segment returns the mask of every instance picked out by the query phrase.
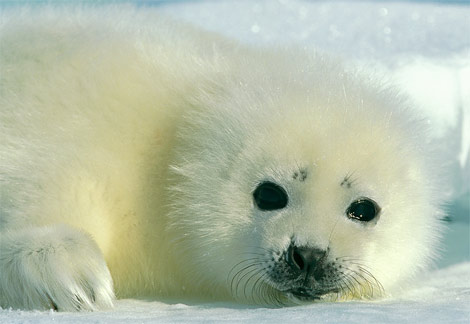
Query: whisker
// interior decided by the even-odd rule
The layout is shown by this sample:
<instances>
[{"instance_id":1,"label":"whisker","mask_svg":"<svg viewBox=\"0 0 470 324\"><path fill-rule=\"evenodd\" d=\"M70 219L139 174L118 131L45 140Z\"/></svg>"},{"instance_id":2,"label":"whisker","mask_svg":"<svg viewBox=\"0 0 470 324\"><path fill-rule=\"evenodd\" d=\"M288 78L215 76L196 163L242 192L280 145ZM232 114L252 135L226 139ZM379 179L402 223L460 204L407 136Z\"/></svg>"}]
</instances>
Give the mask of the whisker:
<instances>
[{"instance_id":1,"label":"whisker","mask_svg":"<svg viewBox=\"0 0 470 324\"><path fill-rule=\"evenodd\" d=\"M262 296L263 292L262 290L263 288L262 282L261 280L265 278L267 275L268 274L264 273L262 275L258 277L258 278L255 282L252 288L252 295L254 296L254 300L256 297L257 296L259 296L264 298L264 296ZM266 305L267 304L269 303L265 300L264 301ZM256 300L253 301L257 304ZM261 301L260 304L262 303Z\"/></svg>"},{"instance_id":2,"label":"whisker","mask_svg":"<svg viewBox=\"0 0 470 324\"><path fill-rule=\"evenodd\" d=\"M350 276L346 274L345 273L345 277L344 284L346 285L348 292L352 295L354 295L354 290L355 292L353 284L351 282Z\"/></svg>"},{"instance_id":3,"label":"whisker","mask_svg":"<svg viewBox=\"0 0 470 324\"><path fill-rule=\"evenodd\" d=\"M243 260L234 265L230 271L227 277L227 279L229 279L233 271L235 271L236 268L244 263L254 261L259 259L257 258L252 258L244 260Z\"/></svg>"},{"instance_id":4,"label":"whisker","mask_svg":"<svg viewBox=\"0 0 470 324\"><path fill-rule=\"evenodd\" d=\"M262 269L256 269L256 270L246 281L244 287L244 295L246 299L248 299L247 297L246 290L249 284L249 282L261 272L262 272ZM254 302L253 292L253 289L252 290L251 298L253 299ZM253 288L253 286L251 287Z\"/></svg>"},{"instance_id":5,"label":"whisker","mask_svg":"<svg viewBox=\"0 0 470 324\"><path fill-rule=\"evenodd\" d=\"M236 283L235 288L235 292L237 296L238 294L238 288L240 283L246 275L250 273L251 271L256 270L257 265L258 266L262 263L254 263L256 264L251 264L245 267L239 271L233 276L230 287L232 292L234 291L234 283ZM248 273L243 274L246 271L248 271ZM255 268L255 269L253 269L251 268ZM238 280L237 278L238 276Z\"/></svg>"},{"instance_id":6,"label":"whisker","mask_svg":"<svg viewBox=\"0 0 470 324\"><path fill-rule=\"evenodd\" d=\"M246 273L240 278L239 283L241 283L245 277L257 272L261 271L260 270L255 268L251 270ZM243 291L245 300L249 299L248 298L246 293L246 289L248 282L252 277L252 276L247 280L246 280L244 285L243 286ZM238 291L238 286L237 289Z\"/></svg>"},{"instance_id":7,"label":"whisker","mask_svg":"<svg viewBox=\"0 0 470 324\"><path fill-rule=\"evenodd\" d=\"M356 286L361 290L359 291L356 290L361 297L371 298L375 296L377 291L382 294L384 290L382 284L374 277L370 271L366 269L366 265L362 263L349 261L349 260L353 260L353 258L338 258L336 259L348 260L346 263L354 266L356 269L349 267L344 268L350 273L344 272L342 274L348 277L348 280L354 280L357 284ZM356 262L361 260L354 259Z\"/></svg>"},{"instance_id":8,"label":"whisker","mask_svg":"<svg viewBox=\"0 0 470 324\"><path fill-rule=\"evenodd\" d=\"M384 289L383 285L378 281L374 275L367 270L360 266L359 268L361 272L366 274L367 275L374 281L377 288L379 289L380 295L383 295L385 290Z\"/></svg>"}]
</instances>

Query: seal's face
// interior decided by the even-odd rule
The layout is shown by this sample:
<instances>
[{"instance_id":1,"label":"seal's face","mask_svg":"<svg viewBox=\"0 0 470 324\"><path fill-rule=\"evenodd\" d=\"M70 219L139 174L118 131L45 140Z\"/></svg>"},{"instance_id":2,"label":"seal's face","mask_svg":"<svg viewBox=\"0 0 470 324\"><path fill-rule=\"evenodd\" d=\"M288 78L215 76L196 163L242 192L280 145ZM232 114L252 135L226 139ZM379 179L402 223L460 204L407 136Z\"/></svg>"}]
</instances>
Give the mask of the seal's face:
<instances>
[{"instance_id":1,"label":"seal's face","mask_svg":"<svg viewBox=\"0 0 470 324\"><path fill-rule=\"evenodd\" d=\"M273 149L253 145L245 154L245 167L236 177L240 182L247 181L241 189L248 193L245 208L250 211L244 241L245 259L237 262L229 272L231 292L237 296L254 296L257 302L281 303L318 300L345 299L353 297L365 298L380 295L383 291L382 284L371 268L377 243L377 231L381 231L382 206L387 207L388 193L380 188L381 181L374 177L382 168L369 164L367 155L356 151L353 140L343 144L321 142L315 138L324 130L309 131L301 130L304 140L291 128L288 141L282 131L259 140L274 142ZM260 160L249 163L249 157L258 156ZM288 156L281 153L288 149L292 154ZM382 177L392 177L387 170ZM376 156L387 153L375 151Z\"/></svg>"},{"instance_id":2,"label":"seal's face","mask_svg":"<svg viewBox=\"0 0 470 324\"><path fill-rule=\"evenodd\" d=\"M180 239L180 253L186 253L182 260L191 260L190 280L204 283L203 287L217 288L238 299L259 303L275 304L319 300L339 300L379 296L401 279L408 277L425 264L430 255L437 219L431 216L435 208L422 163L401 122L393 119L393 111L375 109L374 105L385 104L380 97L354 96L339 101L340 95L318 100L319 96L334 90L328 88L301 98L297 89L265 89L260 93L250 93L255 86L247 86L228 98L214 103L213 116L197 115L187 119L194 123L182 136L189 145L181 147L182 161L174 169L181 178L175 190L176 202L171 225Z\"/></svg>"},{"instance_id":3,"label":"seal's face","mask_svg":"<svg viewBox=\"0 0 470 324\"><path fill-rule=\"evenodd\" d=\"M415 269L415 260L423 258L422 242L427 224L421 208L428 209L414 192L420 190L421 178L412 161L396 158L404 154L397 142L387 134L388 130L363 122L347 122L349 129L343 124L333 121L335 115L323 125L310 118L296 121L296 127L286 127L285 119L271 129L277 129L256 136L234 163L241 165L233 168L231 197L231 202L244 212L244 220L235 226L240 229L230 245L238 251L243 250L243 257L234 255L228 275L232 294L242 298L248 297L258 302L280 303L319 300L341 300L355 298L369 298L382 295L386 286ZM360 132L365 126L369 132Z\"/></svg>"},{"instance_id":4,"label":"seal's face","mask_svg":"<svg viewBox=\"0 0 470 324\"><path fill-rule=\"evenodd\" d=\"M300 245L294 235L287 247L282 250L271 251L270 255L265 255L269 260L265 261L266 280L278 290L293 299L306 301L320 299L327 295L335 294L338 296L345 292L356 294L355 288L360 282L363 289L366 285L367 289L360 292L362 296L375 293L372 289L376 288L376 293L380 293L382 289L381 285L372 274L360 264L359 260L346 257L331 257L329 245L324 249L309 245ZM288 192L274 182L266 181L259 184L253 194L254 205L258 209L265 212L285 209L289 203ZM353 220L366 223L377 222L380 212L380 207L371 198L361 197L351 203L345 212L347 217ZM304 169L294 173L293 178L303 182L307 179L307 173ZM339 185L351 187L350 179L346 178ZM236 275L241 276L242 271Z\"/></svg>"}]
</instances>

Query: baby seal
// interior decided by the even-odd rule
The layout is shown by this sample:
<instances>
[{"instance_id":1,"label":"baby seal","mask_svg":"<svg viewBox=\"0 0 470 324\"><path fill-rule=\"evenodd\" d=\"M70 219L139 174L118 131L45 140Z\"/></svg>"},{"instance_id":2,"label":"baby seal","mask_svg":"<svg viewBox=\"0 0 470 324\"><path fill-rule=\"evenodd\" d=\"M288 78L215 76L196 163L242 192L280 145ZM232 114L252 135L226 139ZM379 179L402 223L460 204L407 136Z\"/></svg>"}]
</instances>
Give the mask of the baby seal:
<instances>
[{"instance_id":1,"label":"baby seal","mask_svg":"<svg viewBox=\"0 0 470 324\"><path fill-rule=\"evenodd\" d=\"M0 35L0 119L1 193L0 244L0 306L24 309L93 310L111 307L115 298L139 297L231 301L269 305L286 305L323 300L329 301L381 297L425 267L434 255L440 227L438 184L426 152L422 123L410 114L408 104L396 92L347 71L337 60L307 50L248 48L210 33L165 21L151 11L116 8L4 10Z\"/></svg>"}]
</instances>

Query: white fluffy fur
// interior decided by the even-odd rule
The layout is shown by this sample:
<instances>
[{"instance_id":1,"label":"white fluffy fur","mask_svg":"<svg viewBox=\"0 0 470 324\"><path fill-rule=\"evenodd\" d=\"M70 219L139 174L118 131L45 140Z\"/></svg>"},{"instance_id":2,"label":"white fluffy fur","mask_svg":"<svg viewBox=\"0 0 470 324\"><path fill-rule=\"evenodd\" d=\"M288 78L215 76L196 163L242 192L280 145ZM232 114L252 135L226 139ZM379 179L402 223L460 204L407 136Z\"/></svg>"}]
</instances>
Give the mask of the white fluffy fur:
<instances>
[{"instance_id":1,"label":"white fluffy fur","mask_svg":"<svg viewBox=\"0 0 470 324\"><path fill-rule=\"evenodd\" d=\"M337 61L309 51L248 49L214 35L164 21L152 12L123 8L44 10L15 10L3 14L0 35L0 186L0 306L33 309L56 308L60 310L97 309L111 306L114 298L111 276L117 297L139 296L258 301L253 285L270 287L261 270L252 281L238 277L245 292L234 291L230 281L238 263L269 251L284 249L293 236L299 244L330 248L332 256L358 259L388 291L426 266L433 255L439 230L437 188L423 150L420 123L409 116L404 103L392 90L384 90L345 71ZM261 212L253 205L252 192L258 183L267 179L281 184L290 195L289 207L277 212ZM372 197L383 209L376 225L365 225L349 220L344 213L351 201L362 196ZM302 183L291 178L300 169L308 171L308 177ZM355 183L349 189L339 184L350 174ZM371 296L364 289L349 297Z\"/></svg>"}]
</instances>

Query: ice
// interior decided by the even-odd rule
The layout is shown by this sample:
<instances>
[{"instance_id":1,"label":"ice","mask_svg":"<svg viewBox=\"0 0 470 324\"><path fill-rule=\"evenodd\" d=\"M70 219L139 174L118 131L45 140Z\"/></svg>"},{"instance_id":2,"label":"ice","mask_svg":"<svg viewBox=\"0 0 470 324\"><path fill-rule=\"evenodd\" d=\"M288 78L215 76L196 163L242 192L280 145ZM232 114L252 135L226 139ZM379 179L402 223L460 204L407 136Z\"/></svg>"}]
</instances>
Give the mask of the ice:
<instances>
[{"instance_id":1,"label":"ice","mask_svg":"<svg viewBox=\"0 0 470 324\"><path fill-rule=\"evenodd\" d=\"M273 309L221 303L190 304L135 300L119 300L114 310L91 313L66 313L8 310L0 310L0 323L174 323L199 322L290 323L297 322L320 323L470 323L470 231L469 218L470 158L470 3L466 1L313 1L290 0L250 1L225 0L221 1L134 1L137 5L145 8L149 6L157 7L163 13L252 44L266 44L303 46L327 51L351 61L393 82L410 95L432 127L436 143L444 143L445 148L441 151L451 163L451 191L452 202L449 208L451 220L443 248L443 256L434 270L420 276L401 293L380 301L365 301L338 303L319 303L305 306Z\"/></svg>"}]
</instances>

